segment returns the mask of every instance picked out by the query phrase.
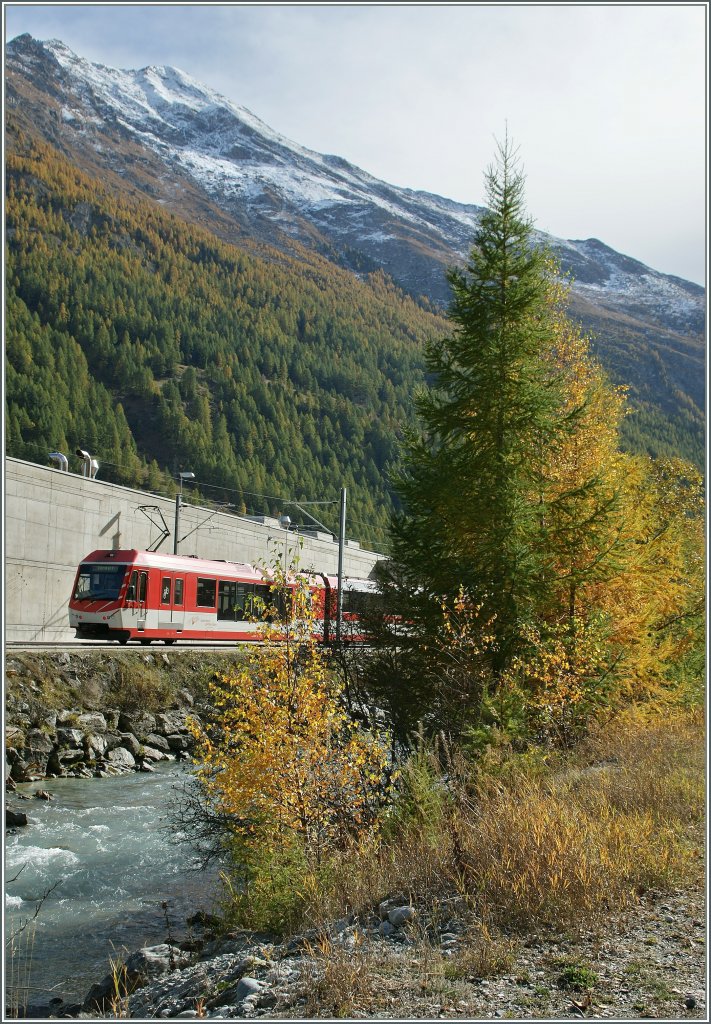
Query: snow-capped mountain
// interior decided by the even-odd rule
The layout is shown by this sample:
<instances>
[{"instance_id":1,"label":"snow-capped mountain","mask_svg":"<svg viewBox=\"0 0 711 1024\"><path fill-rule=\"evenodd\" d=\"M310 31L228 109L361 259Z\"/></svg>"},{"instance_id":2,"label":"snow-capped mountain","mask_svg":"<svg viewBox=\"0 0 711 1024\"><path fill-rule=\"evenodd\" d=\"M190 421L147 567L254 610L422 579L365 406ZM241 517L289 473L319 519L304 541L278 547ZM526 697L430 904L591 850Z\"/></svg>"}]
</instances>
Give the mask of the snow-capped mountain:
<instances>
[{"instance_id":1,"label":"snow-capped mountain","mask_svg":"<svg viewBox=\"0 0 711 1024\"><path fill-rule=\"evenodd\" d=\"M313 152L281 136L249 112L173 67L119 70L88 62L57 40L42 43L25 34L8 43L6 58L6 96L20 123L28 124L88 169L108 169L145 194L204 224L212 219L218 235L251 236L281 248L305 245L359 274L381 267L406 291L444 305L449 299L444 267L466 260L481 209L434 195L388 185L338 157ZM656 271L592 238L584 241L562 240L539 232L539 238L559 257L563 270L573 276L574 312L600 336L621 319L626 329L646 341L658 339L678 363L682 386L702 406L704 291L699 286Z\"/></svg>"}]
</instances>

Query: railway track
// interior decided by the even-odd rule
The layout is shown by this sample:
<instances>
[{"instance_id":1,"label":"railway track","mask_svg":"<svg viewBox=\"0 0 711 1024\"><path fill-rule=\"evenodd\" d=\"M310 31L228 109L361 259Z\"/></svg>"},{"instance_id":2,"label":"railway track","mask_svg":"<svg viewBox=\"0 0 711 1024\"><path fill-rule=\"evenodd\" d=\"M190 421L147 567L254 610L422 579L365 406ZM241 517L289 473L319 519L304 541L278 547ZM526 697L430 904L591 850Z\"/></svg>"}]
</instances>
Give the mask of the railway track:
<instances>
[{"instance_id":1,"label":"railway track","mask_svg":"<svg viewBox=\"0 0 711 1024\"><path fill-rule=\"evenodd\" d=\"M167 644L161 641L130 643L124 645L116 642L83 640L62 642L50 641L5 641L5 652L60 652L104 650L109 651L129 651L144 652L150 649L175 653L181 650L200 651L221 651L237 650L258 642L246 640L237 642L232 640L226 641L180 641L173 644Z\"/></svg>"}]
</instances>

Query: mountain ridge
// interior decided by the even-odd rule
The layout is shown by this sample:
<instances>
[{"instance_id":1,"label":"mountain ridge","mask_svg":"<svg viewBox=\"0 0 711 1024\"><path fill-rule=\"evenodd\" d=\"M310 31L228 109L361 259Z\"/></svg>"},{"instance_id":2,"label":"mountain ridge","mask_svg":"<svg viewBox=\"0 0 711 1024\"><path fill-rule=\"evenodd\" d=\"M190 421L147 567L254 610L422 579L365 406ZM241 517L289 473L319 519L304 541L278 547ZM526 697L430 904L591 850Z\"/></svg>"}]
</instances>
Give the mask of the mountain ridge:
<instances>
[{"instance_id":1,"label":"mountain ridge","mask_svg":"<svg viewBox=\"0 0 711 1024\"><path fill-rule=\"evenodd\" d=\"M360 276L381 267L404 292L443 310L449 298L445 269L466 263L481 208L383 182L335 154L317 154L275 132L250 111L166 64L131 71L111 69L80 58L59 40L43 44L26 35L7 44L8 97L13 116L95 174L112 173L119 187L135 190L190 221L209 227L221 238L257 252L266 245L303 259L307 249ZM681 416L703 446L705 292L699 285L657 272L597 239L561 240L539 231L535 237L549 246L571 278L571 315L587 328L596 325L595 350L616 381L628 384L636 404L658 406L671 418ZM679 410L678 391L689 397L692 408Z\"/></svg>"}]
</instances>

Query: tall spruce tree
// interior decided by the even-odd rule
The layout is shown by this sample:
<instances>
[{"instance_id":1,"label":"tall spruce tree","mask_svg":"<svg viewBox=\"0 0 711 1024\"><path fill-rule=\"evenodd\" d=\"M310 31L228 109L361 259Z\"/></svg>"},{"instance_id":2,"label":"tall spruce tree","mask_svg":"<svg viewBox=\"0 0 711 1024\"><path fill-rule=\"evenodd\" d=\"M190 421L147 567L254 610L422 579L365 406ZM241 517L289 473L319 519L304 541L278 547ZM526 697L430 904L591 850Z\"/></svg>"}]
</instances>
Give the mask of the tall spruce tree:
<instances>
[{"instance_id":1,"label":"tall spruce tree","mask_svg":"<svg viewBox=\"0 0 711 1024\"><path fill-rule=\"evenodd\" d=\"M433 385L416 401L425 435L407 440L402 470L395 482L405 510L394 522L394 558L407 581L422 592L446 596L460 585L482 606L484 618L491 618L495 640L492 657L495 674L501 671L514 655L522 624L532 617L546 587L549 482L546 466L572 426L577 410L564 410L563 380L549 356L556 305L550 300L555 283L549 259L532 243L532 225L524 210L524 179L515 154L507 138L486 175L488 210L482 215L467 268L448 273L453 295L449 318L455 330L448 338L430 344L426 358Z\"/></svg>"}]
</instances>

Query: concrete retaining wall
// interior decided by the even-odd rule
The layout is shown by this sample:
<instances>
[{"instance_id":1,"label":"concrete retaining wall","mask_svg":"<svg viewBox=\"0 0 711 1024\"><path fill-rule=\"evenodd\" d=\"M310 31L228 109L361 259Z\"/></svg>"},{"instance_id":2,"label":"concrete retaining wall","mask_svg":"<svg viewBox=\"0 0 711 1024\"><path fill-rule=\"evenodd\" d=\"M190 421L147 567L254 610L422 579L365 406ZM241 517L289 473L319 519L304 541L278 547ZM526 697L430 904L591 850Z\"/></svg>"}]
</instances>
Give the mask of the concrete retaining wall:
<instances>
[{"instance_id":1,"label":"concrete retaining wall","mask_svg":"<svg viewBox=\"0 0 711 1024\"><path fill-rule=\"evenodd\" d=\"M139 508L146 505L158 506L172 535L159 548L172 553L175 512L175 500L11 458L5 459L5 634L7 641L60 641L74 639L68 623L67 606L78 563L92 550L103 548L147 549L161 534ZM181 554L254 563L269 562L276 551L282 554L286 539L288 554L297 547L297 536L280 528L277 521L258 522L184 503L180 517ZM336 574L338 559L338 544L332 540L303 537L299 566ZM367 577L381 556L349 541L344 551L344 572L346 576Z\"/></svg>"}]
</instances>

